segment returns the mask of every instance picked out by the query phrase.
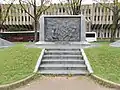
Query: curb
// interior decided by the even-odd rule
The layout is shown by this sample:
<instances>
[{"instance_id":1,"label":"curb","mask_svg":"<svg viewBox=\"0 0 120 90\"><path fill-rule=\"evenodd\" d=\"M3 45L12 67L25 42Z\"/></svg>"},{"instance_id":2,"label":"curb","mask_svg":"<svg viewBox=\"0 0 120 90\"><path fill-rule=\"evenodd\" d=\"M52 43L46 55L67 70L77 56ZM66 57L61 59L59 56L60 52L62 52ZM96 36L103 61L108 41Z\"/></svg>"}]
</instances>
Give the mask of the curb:
<instances>
[{"instance_id":1,"label":"curb","mask_svg":"<svg viewBox=\"0 0 120 90\"><path fill-rule=\"evenodd\" d=\"M45 52L45 48L44 50L43 48L39 56L39 57L35 66L34 73L36 73L37 72L42 60L43 56Z\"/></svg>"},{"instance_id":2,"label":"curb","mask_svg":"<svg viewBox=\"0 0 120 90\"><path fill-rule=\"evenodd\" d=\"M12 90L19 87L24 85L37 78L38 77L37 74L33 74L23 79L9 84L1 85L0 86L0 90Z\"/></svg>"},{"instance_id":3,"label":"curb","mask_svg":"<svg viewBox=\"0 0 120 90\"><path fill-rule=\"evenodd\" d=\"M91 75L93 72L92 67L91 66L85 53L83 49L81 49L82 55L86 65L89 72Z\"/></svg>"},{"instance_id":4,"label":"curb","mask_svg":"<svg viewBox=\"0 0 120 90\"><path fill-rule=\"evenodd\" d=\"M93 74L91 74L90 77L101 85L112 88L115 88L120 89L120 84L107 80L104 79L97 76Z\"/></svg>"}]
</instances>

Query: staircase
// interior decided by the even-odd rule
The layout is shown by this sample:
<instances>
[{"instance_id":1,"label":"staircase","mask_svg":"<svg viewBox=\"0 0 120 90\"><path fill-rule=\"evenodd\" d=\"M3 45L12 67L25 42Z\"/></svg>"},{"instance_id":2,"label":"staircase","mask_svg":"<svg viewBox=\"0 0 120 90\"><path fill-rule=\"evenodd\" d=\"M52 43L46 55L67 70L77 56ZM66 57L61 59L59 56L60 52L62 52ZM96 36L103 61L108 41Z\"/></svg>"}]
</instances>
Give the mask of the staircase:
<instances>
[{"instance_id":1,"label":"staircase","mask_svg":"<svg viewBox=\"0 0 120 90\"><path fill-rule=\"evenodd\" d=\"M44 54L42 58L41 64L39 66L38 71L42 74L81 74L85 75L83 74L87 74L89 73L87 69L87 67L85 63L85 60L83 60L83 57L80 49L45 49Z\"/></svg>"}]
</instances>

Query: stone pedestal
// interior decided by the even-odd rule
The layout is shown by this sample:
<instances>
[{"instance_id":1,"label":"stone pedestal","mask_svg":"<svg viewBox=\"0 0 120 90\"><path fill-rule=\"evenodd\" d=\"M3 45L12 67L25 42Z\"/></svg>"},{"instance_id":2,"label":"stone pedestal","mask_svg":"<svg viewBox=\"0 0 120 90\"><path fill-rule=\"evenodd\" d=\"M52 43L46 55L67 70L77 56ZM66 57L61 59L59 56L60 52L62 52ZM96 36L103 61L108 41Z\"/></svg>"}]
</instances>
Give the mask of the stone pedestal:
<instances>
[{"instance_id":1,"label":"stone pedestal","mask_svg":"<svg viewBox=\"0 0 120 90\"><path fill-rule=\"evenodd\" d=\"M86 42L85 37L86 39L85 34L86 30L85 17L82 15L44 15L42 16L41 17L39 21L40 21L40 33L39 42L36 43L36 45L42 48L83 48L90 45Z\"/></svg>"}]
</instances>

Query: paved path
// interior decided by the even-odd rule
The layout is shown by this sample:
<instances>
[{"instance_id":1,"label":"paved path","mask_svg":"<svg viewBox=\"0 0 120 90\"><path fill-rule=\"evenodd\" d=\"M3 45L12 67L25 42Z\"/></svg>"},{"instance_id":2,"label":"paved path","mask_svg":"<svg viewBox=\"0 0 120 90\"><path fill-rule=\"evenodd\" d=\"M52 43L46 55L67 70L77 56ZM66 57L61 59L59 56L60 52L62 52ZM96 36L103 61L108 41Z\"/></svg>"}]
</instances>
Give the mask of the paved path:
<instances>
[{"instance_id":1,"label":"paved path","mask_svg":"<svg viewBox=\"0 0 120 90\"><path fill-rule=\"evenodd\" d=\"M40 79L36 80L32 82L27 85L20 88L14 90L116 90L114 89L106 88L102 86L97 84L92 80L86 77L80 76L79 77L77 76L70 77L64 76L60 76L56 77L43 77Z\"/></svg>"}]
</instances>

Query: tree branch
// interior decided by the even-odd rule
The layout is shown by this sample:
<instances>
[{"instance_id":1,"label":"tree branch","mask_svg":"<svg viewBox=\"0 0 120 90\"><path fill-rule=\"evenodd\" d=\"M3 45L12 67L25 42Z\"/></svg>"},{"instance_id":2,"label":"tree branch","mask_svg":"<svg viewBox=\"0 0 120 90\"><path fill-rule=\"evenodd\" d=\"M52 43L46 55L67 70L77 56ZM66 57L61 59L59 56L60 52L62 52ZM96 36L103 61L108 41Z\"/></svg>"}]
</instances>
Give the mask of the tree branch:
<instances>
[{"instance_id":1,"label":"tree branch","mask_svg":"<svg viewBox=\"0 0 120 90\"><path fill-rule=\"evenodd\" d=\"M67 0L68 4L67 2L67 8L69 9L65 10L68 12L66 13L71 15L72 14L71 9L68 3L69 3L69 0ZM62 1L60 0L59 1L63 7L63 5L64 5ZM70 12L70 13L69 14L69 12Z\"/></svg>"},{"instance_id":2,"label":"tree branch","mask_svg":"<svg viewBox=\"0 0 120 90\"><path fill-rule=\"evenodd\" d=\"M101 5L102 6L114 12L114 10L105 4L108 4L106 3L102 3L96 0L93 1L95 1Z\"/></svg>"},{"instance_id":3,"label":"tree branch","mask_svg":"<svg viewBox=\"0 0 120 90\"><path fill-rule=\"evenodd\" d=\"M47 6L47 7L44 5L48 3L47 1L44 0L41 2L41 4L38 10L37 10L37 17L39 17L42 14L42 12L46 11L50 6ZM43 9L44 7L45 9ZM44 1L45 1L45 2ZM46 8L45 8L46 7Z\"/></svg>"},{"instance_id":4,"label":"tree branch","mask_svg":"<svg viewBox=\"0 0 120 90\"><path fill-rule=\"evenodd\" d=\"M48 7L42 10L43 11L38 11L37 16L38 18L42 13L42 12L46 11L50 6L48 6Z\"/></svg>"},{"instance_id":5,"label":"tree branch","mask_svg":"<svg viewBox=\"0 0 120 90\"><path fill-rule=\"evenodd\" d=\"M22 6L21 0L19 0L19 2L21 6L28 15L29 15L35 20L34 16L27 11L23 5Z\"/></svg>"},{"instance_id":6,"label":"tree branch","mask_svg":"<svg viewBox=\"0 0 120 90\"><path fill-rule=\"evenodd\" d=\"M34 6L33 2L32 2L28 0L26 1L22 1L23 3L30 4L32 6Z\"/></svg>"},{"instance_id":7,"label":"tree branch","mask_svg":"<svg viewBox=\"0 0 120 90\"><path fill-rule=\"evenodd\" d=\"M13 0L13 1L9 6L7 9L5 16L1 23L3 26L3 24L5 21L8 15L9 11L13 4L15 0Z\"/></svg>"}]
</instances>

